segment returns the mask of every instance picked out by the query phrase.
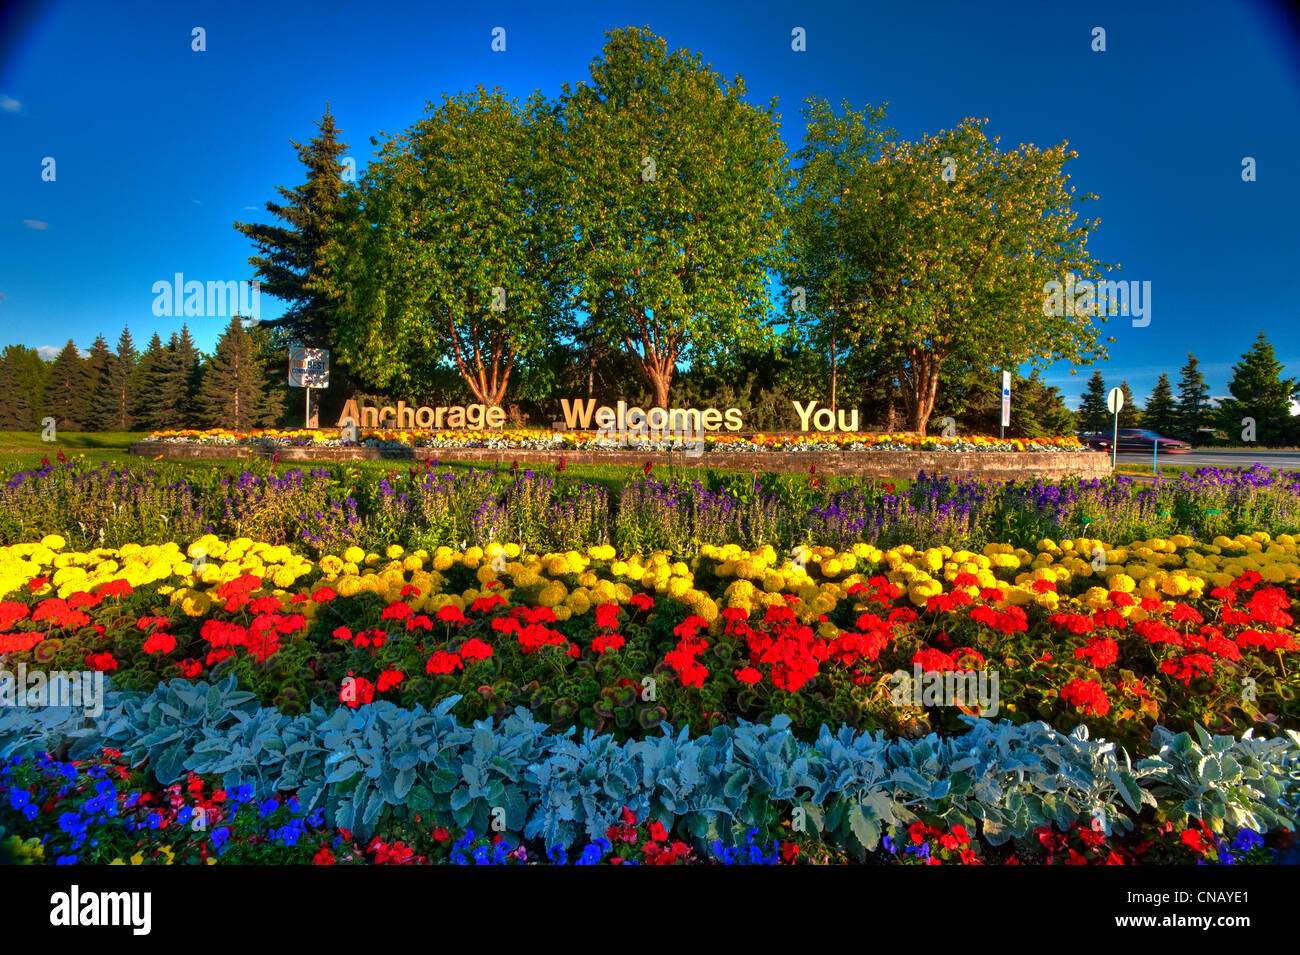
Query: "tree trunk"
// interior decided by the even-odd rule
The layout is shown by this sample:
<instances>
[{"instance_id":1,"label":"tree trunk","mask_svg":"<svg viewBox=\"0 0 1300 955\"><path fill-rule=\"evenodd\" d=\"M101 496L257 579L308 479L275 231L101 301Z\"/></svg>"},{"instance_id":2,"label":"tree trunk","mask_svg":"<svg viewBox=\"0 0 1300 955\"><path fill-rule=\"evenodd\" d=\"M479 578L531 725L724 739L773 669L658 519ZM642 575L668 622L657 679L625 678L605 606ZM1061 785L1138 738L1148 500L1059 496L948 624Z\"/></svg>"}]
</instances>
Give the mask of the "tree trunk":
<instances>
[{"instance_id":1,"label":"tree trunk","mask_svg":"<svg viewBox=\"0 0 1300 955\"><path fill-rule=\"evenodd\" d=\"M924 437L936 396L941 360L931 352L915 349L911 353L911 365L910 374L901 369L900 378L904 392L904 398L908 413L909 430L913 431L919 436Z\"/></svg>"},{"instance_id":2,"label":"tree trunk","mask_svg":"<svg viewBox=\"0 0 1300 955\"><path fill-rule=\"evenodd\" d=\"M645 369L647 380L655 395L656 406L668 410L669 393L673 372L671 368L661 368L651 365Z\"/></svg>"}]
</instances>

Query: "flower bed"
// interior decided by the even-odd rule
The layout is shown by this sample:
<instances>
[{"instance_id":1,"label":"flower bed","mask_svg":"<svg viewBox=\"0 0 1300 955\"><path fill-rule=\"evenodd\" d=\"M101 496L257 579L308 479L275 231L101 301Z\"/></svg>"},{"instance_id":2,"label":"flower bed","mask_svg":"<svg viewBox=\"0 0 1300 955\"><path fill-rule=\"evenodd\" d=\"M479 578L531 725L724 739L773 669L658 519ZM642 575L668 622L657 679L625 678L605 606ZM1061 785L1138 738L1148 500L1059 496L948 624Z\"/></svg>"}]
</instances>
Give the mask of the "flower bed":
<instances>
[{"instance_id":1,"label":"flower bed","mask_svg":"<svg viewBox=\"0 0 1300 955\"><path fill-rule=\"evenodd\" d=\"M1260 468L1232 471L1208 469L1150 486L1122 477L1057 482L960 479L922 474L905 483L807 475L757 475L705 471L689 479L640 467L601 483L569 477L562 459L554 469L440 470L432 459L382 475L348 468L274 469L259 464L237 474L214 468L188 472L169 466L81 470L71 464L43 466L0 480L0 543L17 543L57 533L80 548L192 540L205 532L291 545L319 555L354 545L376 552L396 543L411 550L512 541L535 551L581 549L610 542L623 552L665 550L692 557L703 544L774 547L786 553L802 543L848 549L858 542L982 548L992 542L1032 547L1042 537L1105 537L1119 545L1135 538L1181 534L1203 539L1261 531L1274 535L1300 532L1300 476Z\"/></svg>"},{"instance_id":2,"label":"flower bed","mask_svg":"<svg viewBox=\"0 0 1300 955\"><path fill-rule=\"evenodd\" d=\"M667 451L699 440L669 436L664 440L630 438L626 443L593 432L538 430L409 430L359 429L357 441L346 440L339 429L271 429L246 431L181 429L153 432L144 441L269 449L296 447L404 449L411 448L441 451L475 448L510 450L575 450L619 447L643 451ZM1077 437L1000 438L977 435L949 438L908 433L812 433L792 434L704 434L704 451L751 452L769 451L810 452L829 450L862 452L871 451L1032 452L1078 451L1085 449Z\"/></svg>"},{"instance_id":3,"label":"flower bed","mask_svg":"<svg viewBox=\"0 0 1300 955\"><path fill-rule=\"evenodd\" d=\"M1300 572L1293 479L1260 472L1207 473L1144 491L1121 481L1007 485L922 478L906 490L803 479L761 488L637 478L609 502L606 489L531 473L444 475L424 468L372 480L350 472L212 474L208 484L124 471L41 468L0 485L0 526L9 537L41 524L67 530L0 546L0 670L54 679L61 671L103 674L103 709L18 705L12 681L0 690L0 857L35 862L594 864L1012 864L1259 863L1291 860L1300 778L1300 680L1293 614Z\"/></svg>"},{"instance_id":4,"label":"flower bed","mask_svg":"<svg viewBox=\"0 0 1300 955\"><path fill-rule=\"evenodd\" d=\"M233 676L262 701L290 713L389 699L404 706L429 705L456 694L461 719L500 718L519 705L559 729L577 725L629 739L653 733L662 721L696 730L785 715L809 739L823 723L903 733L960 727L960 714L980 711L973 698L936 707L918 696L897 698L898 674L996 673L998 698L992 713L1017 722L1041 719L1068 733L1082 720L1114 740L1141 746L1156 725L1233 732L1299 726L1292 608L1300 567L1295 538L1258 535L1204 544L1185 538L1141 541L1118 549L1093 540L1041 541L1035 552L992 544L982 552L860 546L846 552L810 547L793 561L766 550L706 547L689 563L664 552L623 558L607 545L563 554L522 554L517 545L407 553L395 545L383 556L356 548L314 562L283 547L202 537L182 552L176 544L63 553L61 539L0 549L0 651L30 669L104 671L121 687L146 690L168 679Z\"/></svg>"}]
</instances>

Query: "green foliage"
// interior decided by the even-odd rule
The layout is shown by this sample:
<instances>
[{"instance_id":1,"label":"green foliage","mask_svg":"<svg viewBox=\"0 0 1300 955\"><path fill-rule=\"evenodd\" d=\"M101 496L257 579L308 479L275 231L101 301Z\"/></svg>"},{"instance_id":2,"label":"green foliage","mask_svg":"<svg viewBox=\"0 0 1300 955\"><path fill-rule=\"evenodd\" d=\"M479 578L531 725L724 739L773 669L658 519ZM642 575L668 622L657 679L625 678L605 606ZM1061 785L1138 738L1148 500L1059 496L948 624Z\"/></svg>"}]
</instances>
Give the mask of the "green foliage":
<instances>
[{"instance_id":1,"label":"green foliage","mask_svg":"<svg viewBox=\"0 0 1300 955\"><path fill-rule=\"evenodd\" d=\"M83 370L85 393L83 400L83 410L81 419L89 430L105 430L112 424L104 405L110 385L111 365L113 358L104 335L100 333L94 341L88 355L83 364Z\"/></svg>"},{"instance_id":2,"label":"green foliage","mask_svg":"<svg viewBox=\"0 0 1300 955\"><path fill-rule=\"evenodd\" d=\"M828 362L816 392L825 393L829 404L838 406L841 368L855 363L873 370L888 362L890 355L875 355L874 342L865 337L850 313L862 302L862 291L869 278L869 257L853 244L857 237L852 232L858 207L851 204L852 186L861 168L875 157L894 134L881 125L885 109L869 106L857 112L846 102L839 117L824 100L812 98L805 103L803 112L808 125L804 146L796 156L798 166L792 200L789 254L785 283L792 296L786 304L793 334ZM804 300L795 299L801 289Z\"/></svg>"},{"instance_id":3,"label":"green foliage","mask_svg":"<svg viewBox=\"0 0 1300 955\"><path fill-rule=\"evenodd\" d=\"M552 733L521 709L498 725L461 726L449 714L454 697L431 710L398 708L387 702L292 717L255 709L228 683L218 686L177 680L145 697L109 689L100 718L15 707L0 712L0 758L51 749L72 738L71 758L85 757L106 745L141 760L160 782L182 778L185 771L221 776L228 789L248 783L257 798L296 790L303 813L324 806L329 820L367 838L381 822L428 811L461 827L484 831L495 807L505 808L506 833L542 838L549 849L601 837L627 806L638 816L681 827L701 840L732 840L755 825L764 830L801 808L813 831L861 856L875 848L886 829L924 816L966 826L996 846L1045 825L1063 828L1099 815L1107 832L1128 832L1144 807L1176 805L1217 832L1237 827L1294 830L1298 809L1291 780L1300 740L1293 731L1273 740L1161 732L1159 751L1135 763L1104 739L1092 739L1084 726L1068 736L1037 723L1019 727L969 718L963 736L896 739L824 727L814 743L797 740L785 715L763 725L743 723L694 738L665 726L662 736L622 744L587 731L577 738Z\"/></svg>"},{"instance_id":4,"label":"green foliage","mask_svg":"<svg viewBox=\"0 0 1300 955\"><path fill-rule=\"evenodd\" d=\"M43 414L45 381L49 368L36 351L21 345L8 345L0 354L0 429L29 431L38 429L38 423Z\"/></svg>"},{"instance_id":5,"label":"green foliage","mask_svg":"<svg viewBox=\"0 0 1300 955\"><path fill-rule=\"evenodd\" d=\"M592 82L571 89L565 84L552 133L556 168L564 172L555 190L562 204L563 235L571 244L577 298L603 339L631 354L657 405L665 407L678 362L709 364L725 347L751 346L763 340L768 299L767 274L778 262L783 225L782 197L786 179L785 148L780 139L774 104L764 111L745 102L746 86L738 76L731 85L687 51L669 52L665 42L645 29L611 31L601 56L592 65Z\"/></svg>"},{"instance_id":6,"label":"green foliage","mask_svg":"<svg viewBox=\"0 0 1300 955\"><path fill-rule=\"evenodd\" d=\"M999 434L1001 427L1001 372L995 369L982 370L955 368L952 372L944 371L936 398L934 413L939 416L952 416L957 423L957 434ZM1026 378L1013 371L1011 420L1005 434L1014 439L1065 435L1075 430L1073 417L1057 387L1046 385L1036 371Z\"/></svg>"},{"instance_id":7,"label":"green foliage","mask_svg":"<svg viewBox=\"0 0 1300 955\"><path fill-rule=\"evenodd\" d=\"M1192 353L1187 352L1187 361L1180 371L1176 412L1177 428L1171 436L1190 441L1196 441L1198 437L1198 430L1209 423L1209 390L1199 369L1199 361Z\"/></svg>"},{"instance_id":8,"label":"green foliage","mask_svg":"<svg viewBox=\"0 0 1300 955\"><path fill-rule=\"evenodd\" d=\"M1233 375L1228 385L1232 397L1222 401L1217 411L1218 425L1232 437L1244 431L1244 418L1253 418L1256 430L1255 440L1266 446L1276 446L1294 440L1295 430L1290 411L1291 402L1300 395L1300 386L1295 378L1282 378L1285 367L1275 357L1273 346L1262 330L1250 349L1233 368Z\"/></svg>"},{"instance_id":9,"label":"green foliage","mask_svg":"<svg viewBox=\"0 0 1300 955\"><path fill-rule=\"evenodd\" d=\"M87 378L83 360L75 343L70 339L50 367L45 390L43 409L50 416L54 417L59 429L78 430L88 424L85 417L88 406L86 399L87 387Z\"/></svg>"},{"instance_id":10,"label":"green foliage","mask_svg":"<svg viewBox=\"0 0 1300 955\"><path fill-rule=\"evenodd\" d=\"M525 111L499 93L480 90L448 99L403 135L391 138L349 199L354 205L346 229L327 257L328 274L323 284L332 294L339 321L335 344L341 359L373 385L417 391L433 386L439 369L450 362L478 401L499 406L516 371L532 363L558 335L566 315L559 244L564 231L554 222L554 201L543 178L552 161L541 145L539 126L547 122L544 108L536 101Z\"/></svg>"},{"instance_id":11,"label":"green foliage","mask_svg":"<svg viewBox=\"0 0 1300 955\"><path fill-rule=\"evenodd\" d=\"M798 214L802 238L794 247L809 263L794 273L812 277L837 324L833 334L875 348L878 362L891 370L912 429L924 434L935 400L943 366L951 360L972 368L1016 367L1028 361L1037 367L1059 360L1086 362L1104 354L1090 316L1076 313L1050 314L1043 297L1049 281L1061 282L1068 272L1095 279L1105 267L1093 261L1085 247L1096 220L1079 220L1064 165L1074 154L1063 145L1043 150L1028 145L1003 154L985 131L985 122L972 120L914 143L884 137L872 127L882 115L876 109L837 120L824 105L813 103L803 157L808 173L807 199L814 207ZM832 267L817 264L829 255L831 231L837 232Z\"/></svg>"},{"instance_id":12,"label":"green foliage","mask_svg":"<svg viewBox=\"0 0 1300 955\"><path fill-rule=\"evenodd\" d=\"M318 132L306 145L291 141L301 163L307 168L307 182L294 188L276 187L276 191L285 202L267 201L265 210L285 225L235 223L234 229L254 242L258 253L249 259L261 283L261 292L289 303L282 318L262 321L270 329L275 329L281 344L297 343L329 348L333 340L333 312L325 292L316 285L321 277L321 263L326 249L331 246L340 220L344 187L342 157L349 147L338 139L339 133L328 107L317 124Z\"/></svg>"},{"instance_id":13,"label":"green foliage","mask_svg":"<svg viewBox=\"0 0 1300 955\"><path fill-rule=\"evenodd\" d=\"M1156 385L1143 407L1142 420L1144 426L1166 437L1174 437L1180 429L1177 409L1168 375L1162 372Z\"/></svg>"},{"instance_id":14,"label":"green foliage","mask_svg":"<svg viewBox=\"0 0 1300 955\"><path fill-rule=\"evenodd\" d=\"M95 420L98 430L111 431L128 431L135 425L135 417L133 413L134 397L133 386L139 359L129 328L123 328L115 354L108 356L106 373L96 397Z\"/></svg>"},{"instance_id":15,"label":"green foliage","mask_svg":"<svg viewBox=\"0 0 1300 955\"><path fill-rule=\"evenodd\" d=\"M1124 402L1119 414L1118 427L1123 428L1135 428L1144 424L1142 410L1138 407L1131 389L1127 381L1122 381L1120 387Z\"/></svg>"},{"instance_id":16,"label":"green foliage","mask_svg":"<svg viewBox=\"0 0 1300 955\"><path fill-rule=\"evenodd\" d=\"M183 325L180 334L173 332L166 346L155 351L153 340L141 362L139 400L141 423L153 430L190 428L197 424L194 401L201 373L200 354L195 346L187 325Z\"/></svg>"},{"instance_id":17,"label":"green foliage","mask_svg":"<svg viewBox=\"0 0 1300 955\"><path fill-rule=\"evenodd\" d=\"M1086 391L1081 395L1081 402L1077 414L1081 430L1089 432L1098 432L1106 430L1111 419L1107 404L1108 391L1100 370L1095 370L1088 382Z\"/></svg>"},{"instance_id":18,"label":"green foliage","mask_svg":"<svg viewBox=\"0 0 1300 955\"><path fill-rule=\"evenodd\" d=\"M274 423L279 411L270 406L263 364L251 335L244 329L240 318L234 317L218 341L216 350L205 366L196 400L198 422L205 427L224 427L234 430L246 430Z\"/></svg>"}]
</instances>

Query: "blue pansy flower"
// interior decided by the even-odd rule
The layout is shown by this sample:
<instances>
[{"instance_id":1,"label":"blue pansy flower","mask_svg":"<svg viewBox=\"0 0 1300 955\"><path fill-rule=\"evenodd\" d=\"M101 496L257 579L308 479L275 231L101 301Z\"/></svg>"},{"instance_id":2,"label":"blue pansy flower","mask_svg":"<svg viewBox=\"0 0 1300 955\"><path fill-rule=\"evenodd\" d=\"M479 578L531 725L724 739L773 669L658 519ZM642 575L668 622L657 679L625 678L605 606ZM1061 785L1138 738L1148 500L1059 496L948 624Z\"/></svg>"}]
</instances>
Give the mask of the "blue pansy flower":
<instances>
[{"instance_id":1,"label":"blue pansy flower","mask_svg":"<svg viewBox=\"0 0 1300 955\"><path fill-rule=\"evenodd\" d=\"M1264 841L1260 834L1251 829L1245 828L1240 830L1232 844L1232 848L1238 852L1244 853L1250 851L1263 845Z\"/></svg>"}]
</instances>

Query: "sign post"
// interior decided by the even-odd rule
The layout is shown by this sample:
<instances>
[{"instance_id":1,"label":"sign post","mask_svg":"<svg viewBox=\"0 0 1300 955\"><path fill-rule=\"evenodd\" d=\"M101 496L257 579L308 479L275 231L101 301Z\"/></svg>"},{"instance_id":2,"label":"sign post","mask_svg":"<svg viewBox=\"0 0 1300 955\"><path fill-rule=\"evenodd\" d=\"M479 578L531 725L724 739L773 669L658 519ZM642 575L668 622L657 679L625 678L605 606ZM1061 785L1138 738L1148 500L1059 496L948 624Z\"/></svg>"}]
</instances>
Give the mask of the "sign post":
<instances>
[{"instance_id":1,"label":"sign post","mask_svg":"<svg viewBox=\"0 0 1300 955\"><path fill-rule=\"evenodd\" d=\"M329 353L327 349L311 348L299 345L291 345L288 373L290 387L302 387L306 390L305 413L305 428L311 428L315 425L311 403L311 391L313 387L320 389L328 388L329 376Z\"/></svg>"},{"instance_id":2,"label":"sign post","mask_svg":"<svg viewBox=\"0 0 1300 955\"><path fill-rule=\"evenodd\" d=\"M1000 437L1005 439L1005 429L1010 423L1011 393L1011 373L1008 371L1003 371L1002 384L1002 405L1001 428Z\"/></svg>"},{"instance_id":3,"label":"sign post","mask_svg":"<svg viewBox=\"0 0 1300 955\"><path fill-rule=\"evenodd\" d=\"M1116 464L1118 436L1118 415L1124 404L1124 396L1121 388L1115 387L1108 393L1107 404L1108 409L1114 416L1114 424L1112 446L1112 470Z\"/></svg>"}]
</instances>

